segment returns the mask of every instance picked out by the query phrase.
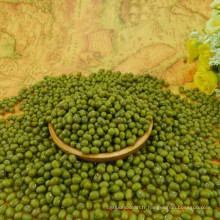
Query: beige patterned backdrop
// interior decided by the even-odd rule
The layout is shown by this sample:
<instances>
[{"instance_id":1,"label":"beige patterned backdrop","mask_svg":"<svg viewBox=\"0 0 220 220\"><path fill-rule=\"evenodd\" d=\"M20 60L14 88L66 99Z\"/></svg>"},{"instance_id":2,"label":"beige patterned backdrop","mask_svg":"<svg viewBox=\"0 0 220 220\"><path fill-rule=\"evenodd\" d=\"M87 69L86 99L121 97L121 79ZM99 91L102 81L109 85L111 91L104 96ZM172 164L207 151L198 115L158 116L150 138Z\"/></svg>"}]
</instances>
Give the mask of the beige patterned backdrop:
<instances>
[{"instance_id":1,"label":"beige patterned backdrop","mask_svg":"<svg viewBox=\"0 0 220 220\"><path fill-rule=\"evenodd\" d=\"M34 83L47 75L55 76L64 73L75 73L79 71L85 74L95 71L101 68L117 70L136 73L149 72L165 79L176 89L176 85L191 81L195 72L195 64L191 65L185 62L186 54L186 44L190 31L197 29L200 33L211 13L210 4L213 0L0 0L0 97L15 95L20 88Z\"/></svg>"}]
</instances>

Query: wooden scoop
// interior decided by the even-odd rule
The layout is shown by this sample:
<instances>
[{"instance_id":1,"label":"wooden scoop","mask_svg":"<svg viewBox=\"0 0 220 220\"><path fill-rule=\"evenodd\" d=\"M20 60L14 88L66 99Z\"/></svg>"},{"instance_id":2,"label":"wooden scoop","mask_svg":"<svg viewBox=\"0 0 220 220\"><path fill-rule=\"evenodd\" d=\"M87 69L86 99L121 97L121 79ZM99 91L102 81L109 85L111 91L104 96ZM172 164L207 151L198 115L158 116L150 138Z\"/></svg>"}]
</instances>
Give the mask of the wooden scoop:
<instances>
[{"instance_id":1,"label":"wooden scoop","mask_svg":"<svg viewBox=\"0 0 220 220\"><path fill-rule=\"evenodd\" d=\"M61 140L57 135L51 123L49 123L49 130L53 140L60 149L65 152L69 154L73 154L77 156L79 158L86 161L93 162L108 162L120 159L123 159L128 156L132 154L138 150L145 144L149 137L151 133L153 125L153 121L151 121L149 127L148 131L145 132L144 135L138 138L134 145L130 146L128 146L118 151L113 151L115 152L108 153L86 154L83 153L79 150L68 145Z\"/></svg>"}]
</instances>

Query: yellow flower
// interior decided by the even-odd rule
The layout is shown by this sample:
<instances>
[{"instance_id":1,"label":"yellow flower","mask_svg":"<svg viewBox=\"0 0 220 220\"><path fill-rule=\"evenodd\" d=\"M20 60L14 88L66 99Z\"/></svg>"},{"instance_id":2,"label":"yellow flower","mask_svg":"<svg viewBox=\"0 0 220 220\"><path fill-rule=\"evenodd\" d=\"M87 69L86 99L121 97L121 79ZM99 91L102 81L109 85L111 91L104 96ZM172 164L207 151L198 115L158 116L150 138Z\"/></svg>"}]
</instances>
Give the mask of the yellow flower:
<instances>
[{"instance_id":1,"label":"yellow flower","mask_svg":"<svg viewBox=\"0 0 220 220\"><path fill-rule=\"evenodd\" d=\"M218 81L217 77L215 73L211 71L206 71L208 70L204 67L200 66L200 67L196 73L194 77L194 83L197 88L202 92L206 93L208 95L212 95L215 90L217 86Z\"/></svg>"},{"instance_id":2,"label":"yellow flower","mask_svg":"<svg viewBox=\"0 0 220 220\"><path fill-rule=\"evenodd\" d=\"M206 68L208 70L210 69L209 62L210 56L211 58L210 46L207 44L203 44L205 45L200 45L198 46L199 60L198 69L201 66Z\"/></svg>"},{"instance_id":3,"label":"yellow flower","mask_svg":"<svg viewBox=\"0 0 220 220\"><path fill-rule=\"evenodd\" d=\"M206 30L208 34L210 34L220 31L220 15L218 10L213 9L212 13L211 18L206 24Z\"/></svg>"},{"instance_id":4,"label":"yellow flower","mask_svg":"<svg viewBox=\"0 0 220 220\"><path fill-rule=\"evenodd\" d=\"M189 63L193 63L193 61L195 61L198 57L199 53L198 51L198 47L194 45L196 45L196 44L200 42L196 39L191 39L187 41L187 58L188 56Z\"/></svg>"}]
</instances>

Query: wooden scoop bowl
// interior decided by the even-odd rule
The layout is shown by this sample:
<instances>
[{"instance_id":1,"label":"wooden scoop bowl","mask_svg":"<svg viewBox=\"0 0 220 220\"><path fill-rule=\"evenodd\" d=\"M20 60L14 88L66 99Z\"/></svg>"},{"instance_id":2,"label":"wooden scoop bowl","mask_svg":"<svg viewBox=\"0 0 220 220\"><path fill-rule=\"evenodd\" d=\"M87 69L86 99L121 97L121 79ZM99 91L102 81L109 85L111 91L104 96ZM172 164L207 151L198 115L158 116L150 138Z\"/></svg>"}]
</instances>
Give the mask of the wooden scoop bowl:
<instances>
[{"instance_id":1,"label":"wooden scoop bowl","mask_svg":"<svg viewBox=\"0 0 220 220\"><path fill-rule=\"evenodd\" d=\"M149 137L151 133L153 125L153 121L151 121L149 127L149 129L145 132L143 136L139 137L134 145L130 146L128 146L118 151L116 151L109 153L87 154L82 153L81 151L68 145L61 140L57 135L51 123L49 123L49 130L53 140L60 149L65 152L69 154L73 154L77 156L79 158L86 161L93 162L108 162L120 159L123 159L128 156L132 154L138 150L145 144Z\"/></svg>"}]
</instances>

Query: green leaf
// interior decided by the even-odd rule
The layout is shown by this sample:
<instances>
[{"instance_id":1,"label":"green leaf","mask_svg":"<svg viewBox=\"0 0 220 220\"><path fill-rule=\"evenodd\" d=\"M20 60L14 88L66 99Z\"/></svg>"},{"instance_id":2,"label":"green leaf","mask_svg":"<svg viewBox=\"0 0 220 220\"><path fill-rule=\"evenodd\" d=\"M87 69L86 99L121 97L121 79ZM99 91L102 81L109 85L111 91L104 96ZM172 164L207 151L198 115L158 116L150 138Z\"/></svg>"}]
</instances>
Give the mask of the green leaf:
<instances>
[{"instance_id":1,"label":"green leaf","mask_svg":"<svg viewBox=\"0 0 220 220\"><path fill-rule=\"evenodd\" d=\"M217 65L213 65L212 68L212 69L217 75L219 67L218 65Z\"/></svg>"},{"instance_id":2,"label":"green leaf","mask_svg":"<svg viewBox=\"0 0 220 220\"><path fill-rule=\"evenodd\" d=\"M199 48L197 47L203 44L200 42L196 42L195 44L194 42L194 47L197 48Z\"/></svg>"},{"instance_id":3,"label":"green leaf","mask_svg":"<svg viewBox=\"0 0 220 220\"><path fill-rule=\"evenodd\" d=\"M202 32L205 34L207 34L204 28L203 27Z\"/></svg>"},{"instance_id":4,"label":"green leaf","mask_svg":"<svg viewBox=\"0 0 220 220\"><path fill-rule=\"evenodd\" d=\"M200 57L198 56L194 58L193 61L195 61Z\"/></svg>"},{"instance_id":5,"label":"green leaf","mask_svg":"<svg viewBox=\"0 0 220 220\"><path fill-rule=\"evenodd\" d=\"M220 73L217 73L216 75L218 79L219 84L220 82Z\"/></svg>"}]
</instances>

